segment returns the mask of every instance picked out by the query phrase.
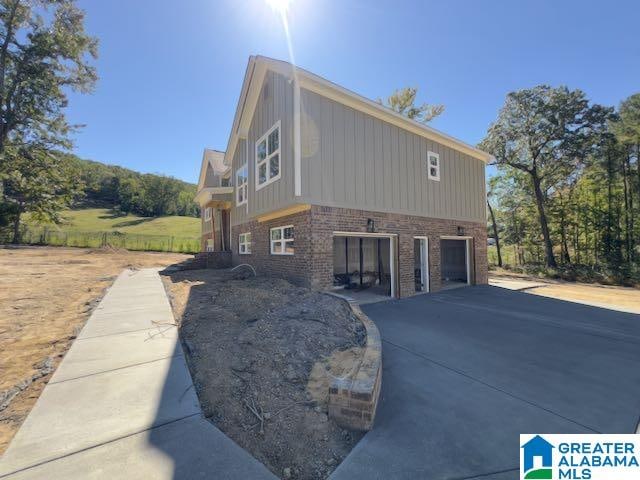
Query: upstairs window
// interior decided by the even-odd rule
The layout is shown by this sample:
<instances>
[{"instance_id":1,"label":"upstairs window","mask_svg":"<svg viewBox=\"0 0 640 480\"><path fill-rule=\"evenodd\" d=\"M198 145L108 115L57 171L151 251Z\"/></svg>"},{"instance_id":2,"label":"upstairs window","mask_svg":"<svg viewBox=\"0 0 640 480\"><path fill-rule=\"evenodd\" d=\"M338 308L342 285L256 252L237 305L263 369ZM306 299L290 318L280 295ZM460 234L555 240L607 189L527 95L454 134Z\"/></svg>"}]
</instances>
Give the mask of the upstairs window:
<instances>
[{"instance_id":1,"label":"upstairs window","mask_svg":"<svg viewBox=\"0 0 640 480\"><path fill-rule=\"evenodd\" d=\"M428 151L427 160L427 166L428 178L431 180L440 181L440 163L439 154L434 152Z\"/></svg>"},{"instance_id":2,"label":"upstairs window","mask_svg":"<svg viewBox=\"0 0 640 480\"><path fill-rule=\"evenodd\" d=\"M274 125L256 143L256 191L280 178L281 174L280 135L280 120Z\"/></svg>"},{"instance_id":3,"label":"upstairs window","mask_svg":"<svg viewBox=\"0 0 640 480\"><path fill-rule=\"evenodd\" d=\"M246 163L236 171L236 205L239 206L247 203L248 201L247 192L248 194L248 169Z\"/></svg>"},{"instance_id":4,"label":"upstairs window","mask_svg":"<svg viewBox=\"0 0 640 480\"><path fill-rule=\"evenodd\" d=\"M252 233L248 232L247 233L243 233L239 235L239 246L238 250L239 254L250 254L251 252L251 234Z\"/></svg>"},{"instance_id":5,"label":"upstairs window","mask_svg":"<svg viewBox=\"0 0 640 480\"><path fill-rule=\"evenodd\" d=\"M204 220L206 221L210 221L212 217L212 208L210 207L206 207L204 213Z\"/></svg>"},{"instance_id":6,"label":"upstairs window","mask_svg":"<svg viewBox=\"0 0 640 480\"><path fill-rule=\"evenodd\" d=\"M288 226L278 227L270 229L270 253L273 255L294 255L294 228L292 224Z\"/></svg>"}]
</instances>

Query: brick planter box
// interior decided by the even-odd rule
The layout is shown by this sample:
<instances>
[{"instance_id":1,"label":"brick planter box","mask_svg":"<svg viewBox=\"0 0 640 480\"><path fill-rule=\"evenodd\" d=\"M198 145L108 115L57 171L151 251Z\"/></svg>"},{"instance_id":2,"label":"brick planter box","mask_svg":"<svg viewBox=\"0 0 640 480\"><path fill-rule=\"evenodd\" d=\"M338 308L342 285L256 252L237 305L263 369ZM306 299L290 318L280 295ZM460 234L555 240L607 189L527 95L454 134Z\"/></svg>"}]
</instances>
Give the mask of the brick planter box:
<instances>
[{"instance_id":1,"label":"brick planter box","mask_svg":"<svg viewBox=\"0 0 640 480\"><path fill-rule=\"evenodd\" d=\"M380 335L377 327L362 311L356 303L345 299L341 296L328 293L348 303L353 313L362 323L366 329L367 337L363 359L358 369L352 377L341 379L334 379L330 385L328 409L329 416L340 426L356 430L367 431L373 427L381 385L382 367L382 352Z\"/></svg>"}]
</instances>

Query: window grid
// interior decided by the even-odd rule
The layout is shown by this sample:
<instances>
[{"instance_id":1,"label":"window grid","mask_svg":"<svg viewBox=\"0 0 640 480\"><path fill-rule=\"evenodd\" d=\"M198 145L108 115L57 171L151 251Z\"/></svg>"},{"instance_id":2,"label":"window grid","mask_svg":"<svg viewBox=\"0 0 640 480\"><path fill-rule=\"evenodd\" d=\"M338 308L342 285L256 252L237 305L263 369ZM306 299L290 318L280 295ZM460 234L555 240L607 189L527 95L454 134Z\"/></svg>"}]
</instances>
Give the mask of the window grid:
<instances>
[{"instance_id":1,"label":"window grid","mask_svg":"<svg viewBox=\"0 0 640 480\"><path fill-rule=\"evenodd\" d=\"M275 181L281 177L281 150L280 146L281 142L281 122L277 121L256 143L255 156L256 162L255 179L256 191Z\"/></svg>"},{"instance_id":2,"label":"window grid","mask_svg":"<svg viewBox=\"0 0 640 480\"><path fill-rule=\"evenodd\" d=\"M248 168L246 163L236 171L236 205L239 206L248 203Z\"/></svg>"},{"instance_id":3,"label":"window grid","mask_svg":"<svg viewBox=\"0 0 640 480\"><path fill-rule=\"evenodd\" d=\"M250 231L245 233L241 233L239 236L239 246L238 250L239 254L250 254L251 252L251 235Z\"/></svg>"},{"instance_id":4,"label":"window grid","mask_svg":"<svg viewBox=\"0 0 640 480\"><path fill-rule=\"evenodd\" d=\"M293 225L288 225L286 226L270 228L270 253L273 255L294 255L294 229Z\"/></svg>"},{"instance_id":5,"label":"window grid","mask_svg":"<svg viewBox=\"0 0 640 480\"><path fill-rule=\"evenodd\" d=\"M438 153L430 151L428 151L427 158L427 168L428 178L431 180L440 181L440 158Z\"/></svg>"}]
</instances>

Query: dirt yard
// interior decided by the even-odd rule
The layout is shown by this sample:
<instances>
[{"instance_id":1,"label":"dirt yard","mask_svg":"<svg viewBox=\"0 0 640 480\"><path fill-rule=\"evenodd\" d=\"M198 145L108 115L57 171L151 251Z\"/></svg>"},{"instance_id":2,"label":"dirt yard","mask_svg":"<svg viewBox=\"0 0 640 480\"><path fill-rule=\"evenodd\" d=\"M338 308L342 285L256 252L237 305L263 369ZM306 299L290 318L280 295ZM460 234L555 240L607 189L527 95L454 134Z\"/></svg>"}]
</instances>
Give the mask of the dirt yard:
<instances>
[{"instance_id":1,"label":"dirt yard","mask_svg":"<svg viewBox=\"0 0 640 480\"><path fill-rule=\"evenodd\" d=\"M640 313L640 289L627 287L608 286L595 284L587 284L557 280L544 279L503 271L491 271L489 277L490 283L494 285L538 295L605 308L609 308L626 312Z\"/></svg>"},{"instance_id":2,"label":"dirt yard","mask_svg":"<svg viewBox=\"0 0 640 480\"><path fill-rule=\"evenodd\" d=\"M180 322L181 336L199 398L205 415L219 428L279 476L286 479L325 479L360 439L361 434L341 429L327 415L328 386L331 375L344 376L358 366L365 335L363 327L343 302L329 296L294 286L283 280L254 277L248 272L234 273L211 270L195 270L174 273L164 278L176 315Z\"/></svg>"},{"instance_id":3,"label":"dirt yard","mask_svg":"<svg viewBox=\"0 0 640 480\"><path fill-rule=\"evenodd\" d=\"M20 248L0 248L0 454L5 450L11 439L33 406L53 372L106 289L123 269L166 266L187 259L187 255L90 249L42 247L24 247Z\"/></svg>"}]
</instances>

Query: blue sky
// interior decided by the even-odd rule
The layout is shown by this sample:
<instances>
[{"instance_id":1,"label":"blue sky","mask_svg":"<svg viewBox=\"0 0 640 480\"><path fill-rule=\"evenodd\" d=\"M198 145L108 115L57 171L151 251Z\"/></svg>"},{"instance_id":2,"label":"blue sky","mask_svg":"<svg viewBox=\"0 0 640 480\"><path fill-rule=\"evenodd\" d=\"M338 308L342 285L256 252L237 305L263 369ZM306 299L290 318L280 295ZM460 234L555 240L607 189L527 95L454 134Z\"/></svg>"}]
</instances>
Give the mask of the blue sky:
<instances>
[{"instance_id":1,"label":"blue sky","mask_svg":"<svg viewBox=\"0 0 640 480\"><path fill-rule=\"evenodd\" d=\"M291 0L289 18L296 64L373 100L404 86L419 87L419 100L445 104L446 112L430 124L473 145L481 140L508 92L542 83L583 89L594 102L616 106L623 98L640 91L640 39L638 35L639 1L528 1ZM146 172L162 173L195 183L204 146L225 149L248 57L254 53L288 60L287 41L278 15L262 0L80 0L87 14L87 30L100 39L100 57L97 62L100 79L93 95L72 95L68 112L71 122L87 125L75 137L77 155Z\"/></svg>"}]
</instances>

